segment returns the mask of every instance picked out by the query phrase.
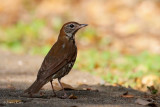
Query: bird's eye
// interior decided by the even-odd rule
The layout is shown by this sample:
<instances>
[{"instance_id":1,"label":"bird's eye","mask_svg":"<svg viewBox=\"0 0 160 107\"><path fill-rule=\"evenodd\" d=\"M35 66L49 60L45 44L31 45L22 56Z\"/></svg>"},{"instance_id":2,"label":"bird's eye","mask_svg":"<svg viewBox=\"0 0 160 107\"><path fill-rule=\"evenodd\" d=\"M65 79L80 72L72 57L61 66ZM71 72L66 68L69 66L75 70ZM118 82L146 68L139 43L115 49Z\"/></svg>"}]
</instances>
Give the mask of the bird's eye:
<instances>
[{"instance_id":1,"label":"bird's eye","mask_svg":"<svg viewBox=\"0 0 160 107\"><path fill-rule=\"evenodd\" d=\"M70 27L73 28L75 26L72 24L70 24Z\"/></svg>"}]
</instances>

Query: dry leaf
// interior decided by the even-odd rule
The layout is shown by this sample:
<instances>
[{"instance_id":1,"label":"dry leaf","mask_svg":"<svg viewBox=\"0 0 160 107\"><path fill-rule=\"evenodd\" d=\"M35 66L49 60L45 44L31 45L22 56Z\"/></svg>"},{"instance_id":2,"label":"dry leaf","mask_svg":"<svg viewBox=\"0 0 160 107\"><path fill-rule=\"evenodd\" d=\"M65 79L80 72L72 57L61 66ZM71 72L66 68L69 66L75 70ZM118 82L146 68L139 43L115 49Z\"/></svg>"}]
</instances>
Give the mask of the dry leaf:
<instances>
[{"instance_id":1,"label":"dry leaf","mask_svg":"<svg viewBox=\"0 0 160 107\"><path fill-rule=\"evenodd\" d=\"M21 103L22 101L23 100L13 99L11 100L7 100L7 103Z\"/></svg>"},{"instance_id":2,"label":"dry leaf","mask_svg":"<svg viewBox=\"0 0 160 107\"><path fill-rule=\"evenodd\" d=\"M76 98L78 97L73 94L72 93L69 97L69 99L78 99Z\"/></svg>"},{"instance_id":3,"label":"dry leaf","mask_svg":"<svg viewBox=\"0 0 160 107\"><path fill-rule=\"evenodd\" d=\"M85 89L88 90L89 90L89 91L93 89L89 88Z\"/></svg>"},{"instance_id":4,"label":"dry leaf","mask_svg":"<svg viewBox=\"0 0 160 107\"><path fill-rule=\"evenodd\" d=\"M9 85L7 87L12 90L13 90L17 89L11 84L7 84Z\"/></svg>"},{"instance_id":5,"label":"dry leaf","mask_svg":"<svg viewBox=\"0 0 160 107\"><path fill-rule=\"evenodd\" d=\"M123 93L124 94L120 96L122 97L127 98L133 98L135 96L133 95L128 94L128 90L127 92Z\"/></svg>"},{"instance_id":6,"label":"dry leaf","mask_svg":"<svg viewBox=\"0 0 160 107\"><path fill-rule=\"evenodd\" d=\"M127 98L133 98L135 96L133 95L122 95L122 97Z\"/></svg>"},{"instance_id":7,"label":"dry leaf","mask_svg":"<svg viewBox=\"0 0 160 107\"><path fill-rule=\"evenodd\" d=\"M75 105L73 106L69 106L72 107L79 107Z\"/></svg>"},{"instance_id":8,"label":"dry leaf","mask_svg":"<svg viewBox=\"0 0 160 107\"><path fill-rule=\"evenodd\" d=\"M138 98L135 102L135 103L146 106L147 105L151 105L156 106L153 102L149 102L149 101Z\"/></svg>"},{"instance_id":9,"label":"dry leaf","mask_svg":"<svg viewBox=\"0 0 160 107\"><path fill-rule=\"evenodd\" d=\"M124 95L128 95L128 91L124 93L122 94Z\"/></svg>"}]
</instances>

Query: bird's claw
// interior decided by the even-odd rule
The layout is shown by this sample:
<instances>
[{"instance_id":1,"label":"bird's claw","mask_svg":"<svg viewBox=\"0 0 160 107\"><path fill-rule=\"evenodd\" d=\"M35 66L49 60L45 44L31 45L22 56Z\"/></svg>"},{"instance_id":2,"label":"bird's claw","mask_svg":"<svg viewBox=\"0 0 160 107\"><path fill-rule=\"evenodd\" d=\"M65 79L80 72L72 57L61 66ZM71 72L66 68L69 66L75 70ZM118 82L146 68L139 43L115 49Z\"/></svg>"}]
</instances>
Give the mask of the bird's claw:
<instances>
[{"instance_id":1,"label":"bird's claw","mask_svg":"<svg viewBox=\"0 0 160 107\"><path fill-rule=\"evenodd\" d=\"M52 96L52 97L56 97L58 95L55 94L53 95Z\"/></svg>"},{"instance_id":2,"label":"bird's claw","mask_svg":"<svg viewBox=\"0 0 160 107\"><path fill-rule=\"evenodd\" d=\"M58 97L62 99L67 99L68 97L68 95L67 94L63 94L65 95Z\"/></svg>"}]
</instances>

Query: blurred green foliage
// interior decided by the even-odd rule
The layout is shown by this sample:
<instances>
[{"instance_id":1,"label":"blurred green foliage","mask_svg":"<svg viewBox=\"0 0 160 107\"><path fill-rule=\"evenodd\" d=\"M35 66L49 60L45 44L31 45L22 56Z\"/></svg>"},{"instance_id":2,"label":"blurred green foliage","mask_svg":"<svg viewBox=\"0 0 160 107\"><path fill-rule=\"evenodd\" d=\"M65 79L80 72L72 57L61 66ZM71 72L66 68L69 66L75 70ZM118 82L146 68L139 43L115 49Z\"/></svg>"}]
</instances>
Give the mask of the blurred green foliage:
<instances>
[{"instance_id":1,"label":"blurred green foliage","mask_svg":"<svg viewBox=\"0 0 160 107\"><path fill-rule=\"evenodd\" d=\"M29 44L30 47L30 43L35 42L37 42L37 38L38 39L40 38L39 34L40 36L40 30L45 24L45 22L41 20L33 20L32 22L28 23L21 22L21 21L14 25L4 28L5 27L0 27L0 34L1 32L0 41L0 47L3 48L8 48L15 52L21 52L25 51L26 47L27 49Z\"/></svg>"},{"instance_id":2,"label":"blurred green foliage","mask_svg":"<svg viewBox=\"0 0 160 107\"><path fill-rule=\"evenodd\" d=\"M143 86L145 82L155 82L154 83L157 88L159 88L159 84L160 80L158 79L160 76L160 57L158 54L154 54L147 52L143 52L139 54L135 55L127 54L122 54L118 52L112 51L101 51L94 49L89 49L84 51L80 51L77 61L74 67L74 68L79 70L86 71L93 73L93 74L101 76L102 78L108 82L113 83L118 83L118 84L127 86L136 87L137 84L140 84L141 88L147 88ZM154 75L152 79L151 77L151 80L147 80L145 81L147 75L148 76L150 75ZM154 80L155 77L157 77L158 78ZM137 79L140 79L140 81L137 81Z\"/></svg>"}]
</instances>

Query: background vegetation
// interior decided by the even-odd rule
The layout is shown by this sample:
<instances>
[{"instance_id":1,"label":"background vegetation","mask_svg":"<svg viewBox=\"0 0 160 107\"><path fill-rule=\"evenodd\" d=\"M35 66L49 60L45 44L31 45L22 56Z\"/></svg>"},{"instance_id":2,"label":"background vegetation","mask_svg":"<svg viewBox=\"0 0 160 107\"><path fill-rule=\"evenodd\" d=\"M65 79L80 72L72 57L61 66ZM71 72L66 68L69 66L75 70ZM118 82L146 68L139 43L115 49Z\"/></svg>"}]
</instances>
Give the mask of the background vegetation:
<instances>
[{"instance_id":1,"label":"background vegetation","mask_svg":"<svg viewBox=\"0 0 160 107\"><path fill-rule=\"evenodd\" d=\"M127 87L129 86L136 89L143 90L147 90L147 86L154 86L155 88L160 90L160 43L160 0L86 0L24 0L0 0L0 49L7 50L21 54L28 54L41 55L45 56L49 50L56 40L59 33L60 28L65 22L72 21L76 21L80 23L86 23L90 25L79 32L76 36L77 45L79 49L78 58L74 68L81 71L89 72L93 74L102 77L106 81L115 85L122 85Z\"/></svg>"}]
</instances>

